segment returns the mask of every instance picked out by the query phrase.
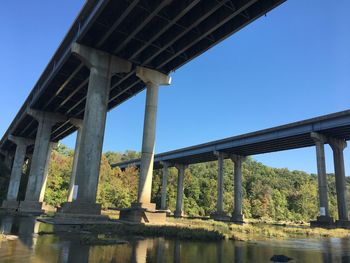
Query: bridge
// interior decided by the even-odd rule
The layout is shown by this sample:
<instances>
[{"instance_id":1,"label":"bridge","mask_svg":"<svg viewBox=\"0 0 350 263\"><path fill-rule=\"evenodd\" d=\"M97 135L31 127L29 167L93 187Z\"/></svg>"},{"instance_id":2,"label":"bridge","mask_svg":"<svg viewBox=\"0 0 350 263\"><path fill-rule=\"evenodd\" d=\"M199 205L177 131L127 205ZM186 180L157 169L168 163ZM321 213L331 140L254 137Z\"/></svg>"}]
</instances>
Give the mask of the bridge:
<instances>
[{"instance_id":1,"label":"bridge","mask_svg":"<svg viewBox=\"0 0 350 263\"><path fill-rule=\"evenodd\" d=\"M161 202L162 209L166 210L166 193L168 170L169 167L176 167L179 171L178 177L177 202L175 216L181 217L182 213L182 203L184 170L188 165L212 161L218 161L218 173L217 210L213 218L224 219L228 216L224 215L223 204L223 160L231 158L235 164L234 173L234 202L235 206L233 220L243 222L242 207L242 181L241 166L246 156L254 155L301 148L305 147L316 146L316 154L319 182L320 216L317 223L330 223L333 219L329 217L328 200L328 195L325 163L324 144L328 143L333 150L336 181L337 201L339 218L348 221L347 193L346 188L344 162L343 151L346 146L346 141L350 139L350 110L344 111L284 125L224 139L155 155L154 160L154 169L163 169L162 191ZM130 167L135 167L139 168L141 164L141 160L137 159L119 163L111 166L123 169Z\"/></svg>"},{"instance_id":2,"label":"bridge","mask_svg":"<svg viewBox=\"0 0 350 263\"><path fill-rule=\"evenodd\" d=\"M249 156L280 151L295 149L306 147L315 146L315 141L311 134L316 133L320 133L327 137L335 137L346 141L350 139L350 110L340 112L297 122L236 136L176 150L158 154L154 156L154 168L158 169L162 167L162 162L174 163L192 164L214 161L218 159L216 152L222 152L228 155L235 154L245 156ZM140 167L140 160L131 160L112 165L114 167L118 167L124 169L130 166Z\"/></svg>"},{"instance_id":3,"label":"bridge","mask_svg":"<svg viewBox=\"0 0 350 263\"><path fill-rule=\"evenodd\" d=\"M206 1L194 0L175 1L171 0L156 1L118 0L88 0L80 12L50 61L4 135L0 142L0 151L2 158L11 170L10 182L6 200L2 204L3 209L12 209L26 213L43 213L45 206L43 202L47 178L50 152L55 143L77 130L77 137L73 167L67 199L57 216L77 214L82 215L101 216L101 207L96 201L101 156L107 111L111 110L141 91L146 90L145 113L137 203L121 214L122 219L133 221L165 220L165 213L159 213L151 201L151 192L159 86L171 84L170 73L182 66L284 2L283 0L210 0ZM26 158L30 159L30 172L24 201L18 202L18 191L23 165ZM242 149L235 158L253 153L255 147ZM340 133L336 140L343 140ZM265 144L266 151L272 147ZM210 158L210 154L199 158Z\"/></svg>"}]
</instances>

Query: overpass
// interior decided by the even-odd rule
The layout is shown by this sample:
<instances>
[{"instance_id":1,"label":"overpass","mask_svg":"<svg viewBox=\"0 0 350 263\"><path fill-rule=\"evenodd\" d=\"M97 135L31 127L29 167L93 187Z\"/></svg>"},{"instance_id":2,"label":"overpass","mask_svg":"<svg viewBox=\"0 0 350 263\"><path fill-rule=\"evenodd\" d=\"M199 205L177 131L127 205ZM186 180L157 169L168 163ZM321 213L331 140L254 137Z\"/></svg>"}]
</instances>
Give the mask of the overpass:
<instances>
[{"instance_id":1,"label":"overpass","mask_svg":"<svg viewBox=\"0 0 350 263\"><path fill-rule=\"evenodd\" d=\"M242 221L242 194L241 183L242 179L241 168L244 157L254 155L301 148L305 147L316 146L316 155L318 171L319 184L320 216L315 224L328 224L334 220L329 216L328 205L328 196L324 150L324 144L329 143L333 151L336 181L338 212L340 221L348 221L347 192L345 179L345 175L343 151L346 146L346 141L350 140L350 110L344 111L305 120L224 139L210 142L168 152L158 154L154 156L154 169L163 169L162 201L162 209L166 209L166 190L168 171L168 167L175 167L179 170L177 207L175 212L175 216L181 216L182 212L183 179L186 167L191 164L213 161L219 161L218 184L217 211L213 218L224 219L226 217L223 213L223 160L231 158L235 164L234 174L235 182L234 184L235 188L235 211L239 213L233 216L233 221ZM139 159L119 163L111 166L123 169L130 167L140 167L142 161ZM339 222L340 225L347 225L343 222Z\"/></svg>"},{"instance_id":2,"label":"overpass","mask_svg":"<svg viewBox=\"0 0 350 263\"><path fill-rule=\"evenodd\" d=\"M288 124L232 137L184 148L154 155L154 167L157 169L162 167L162 162L188 164L186 165L213 161L217 160L216 152L223 152L228 155L235 154L244 156L248 156L274 152L302 148L316 145L314 139L310 136L312 132L320 133L328 137L334 137L342 139L346 141L350 139L350 110L340 112L318 117ZM127 161L112 165L114 167L118 167L124 169L130 166L140 167L140 159Z\"/></svg>"},{"instance_id":3,"label":"overpass","mask_svg":"<svg viewBox=\"0 0 350 263\"><path fill-rule=\"evenodd\" d=\"M73 43L78 43L116 56L132 63L132 69L128 72L114 73L111 78L107 110L111 110L145 89L146 85L141 79L136 76L136 65L154 69L165 74L169 74L236 32L285 1L286 0L186 0L182 1L166 0L141 1L137 0L88 0L77 17L21 108L0 141L0 151L15 152L16 144L9 140L9 135L18 136L35 139L38 125L35 119L27 113L27 109L31 108L42 111L60 113L68 118L54 125L51 132L51 140L56 142L75 132L78 128L67 119L74 118L83 119L85 111L90 72L90 68L72 52L71 47ZM34 151L32 146L29 151Z\"/></svg>"}]
</instances>

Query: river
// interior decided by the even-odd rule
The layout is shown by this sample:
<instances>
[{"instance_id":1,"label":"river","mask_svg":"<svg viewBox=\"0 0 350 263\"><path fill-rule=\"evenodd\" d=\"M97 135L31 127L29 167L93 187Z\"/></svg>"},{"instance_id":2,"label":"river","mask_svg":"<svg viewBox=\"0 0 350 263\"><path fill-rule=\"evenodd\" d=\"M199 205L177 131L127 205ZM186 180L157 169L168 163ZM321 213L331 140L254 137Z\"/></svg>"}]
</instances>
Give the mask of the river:
<instances>
[{"instance_id":1,"label":"river","mask_svg":"<svg viewBox=\"0 0 350 263\"><path fill-rule=\"evenodd\" d=\"M282 254L294 259L288 262L308 262L312 263L327 262L345 262L350 263L350 238L344 239L336 238L314 239L303 239L267 240L255 242L220 241L210 242L184 241L162 238L124 237L108 237L114 240L125 241L125 244L103 245L88 245L83 241L90 235L86 233L75 234L66 232L62 233L40 235L36 234L49 226L38 222L33 217L23 217L1 216L1 231L5 234L10 234L19 237L14 240L0 242L0 262L60 262L64 263L69 262L79 263L84 262L135 262L139 263L152 262L189 262L215 262L220 263L257 262L271 262L270 258L274 255Z\"/></svg>"}]
</instances>

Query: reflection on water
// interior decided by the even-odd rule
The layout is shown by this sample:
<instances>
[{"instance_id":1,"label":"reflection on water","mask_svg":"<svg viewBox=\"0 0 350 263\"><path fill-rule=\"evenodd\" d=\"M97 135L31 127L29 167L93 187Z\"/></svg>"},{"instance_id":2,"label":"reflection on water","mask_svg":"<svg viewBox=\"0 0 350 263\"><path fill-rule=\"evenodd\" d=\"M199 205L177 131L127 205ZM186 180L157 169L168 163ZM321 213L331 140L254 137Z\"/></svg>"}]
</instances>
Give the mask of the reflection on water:
<instances>
[{"instance_id":1,"label":"reflection on water","mask_svg":"<svg viewBox=\"0 0 350 263\"><path fill-rule=\"evenodd\" d=\"M282 254L294 258L294 262L310 262L314 263L325 262L350 262L350 239L340 239L334 238L318 240L308 239L275 240L251 243L227 241L211 242L200 242L171 240L162 238L146 239L139 237L124 237L118 239L127 240L128 244L100 246L82 245L83 235L74 234L38 235L37 232L49 226L37 222L33 217L22 217L0 216L1 231L6 234L18 235L18 240L12 241L0 242L0 262L60 262L64 263L73 262L111 262L154 263L201 262L235 263L244 262L270 262L271 255Z\"/></svg>"}]
</instances>

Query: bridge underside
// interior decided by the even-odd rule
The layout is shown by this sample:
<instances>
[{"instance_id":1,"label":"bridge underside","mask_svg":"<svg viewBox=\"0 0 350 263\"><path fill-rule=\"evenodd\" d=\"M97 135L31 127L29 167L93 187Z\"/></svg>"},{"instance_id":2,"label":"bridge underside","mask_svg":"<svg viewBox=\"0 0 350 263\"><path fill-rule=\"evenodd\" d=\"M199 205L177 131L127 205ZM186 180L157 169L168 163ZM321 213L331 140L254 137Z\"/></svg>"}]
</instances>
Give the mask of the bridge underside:
<instances>
[{"instance_id":1,"label":"bridge underside","mask_svg":"<svg viewBox=\"0 0 350 263\"><path fill-rule=\"evenodd\" d=\"M77 18L40 78L4 136L0 143L0 150L14 151L15 145L7 139L9 134L29 138L35 138L38 124L32 117L26 114L26 109L30 107L38 110L61 113L68 117L83 118L90 70L79 60L70 53L70 45L75 42L114 54L131 62L135 65L140 65L166 73L176 70L183 65L283 2L285 0L211 0L173 1L169 0L159 1L104 0L100 1L88 1ZM135 74L135 69L129 73L112 76L108 110L112 109L144 89L144 84ZM67 121L54 126L51 136L52 141L57 141L76 131L76 127Z\"/></svg>"},{"instance_id":2,"label":"bridge underside","mask_svg":"<svg viewBox=\"0 0 350 263\"><path fill-rule=\"evenodd\" d=\"M335 137L346 141L350 139L350 110L345 111L311 119L272 128L251 133L245 134L203 144L155 155L154 166L157 170L162 167L161 161L166 161L174 164L178 163L189 164L194 164L217 160L216 151L232 154L247 156L301 148L307 147L315 145L315 141L311 138L310 133L315 132L320 133L326 137ZM122 163L115 164L123 169L131 165L140 166L139 160L133 160Z\"/></svg>"}]
</instances>

